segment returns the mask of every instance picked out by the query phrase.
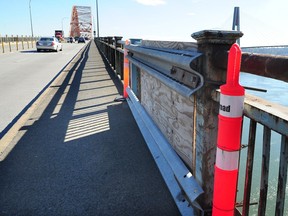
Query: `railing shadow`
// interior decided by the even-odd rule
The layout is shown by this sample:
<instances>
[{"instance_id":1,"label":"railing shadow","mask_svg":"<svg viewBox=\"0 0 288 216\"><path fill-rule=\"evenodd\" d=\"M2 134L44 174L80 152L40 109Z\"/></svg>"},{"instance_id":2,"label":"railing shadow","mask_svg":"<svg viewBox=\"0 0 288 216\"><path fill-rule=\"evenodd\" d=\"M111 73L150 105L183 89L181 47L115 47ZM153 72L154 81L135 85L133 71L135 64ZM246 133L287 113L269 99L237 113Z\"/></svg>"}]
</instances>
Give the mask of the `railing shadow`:
<instances>
[{"instance_id":1,"label":"railing shadow","mask_svg":"<svg viewBox=\"0 0 288 216\"><path fill-rule=\"evenodd\" d=\"M23 214L40 215L167 215L179 215L178 210L165 185L126 103L118 103L113 101L119 92L107 77L111 77L114 83L121 85L111 71L107 71L108 66L94 71L97 76L91 76L91 70L85 70L103 64L102 59L88 45L81 57L62 82L51 87L56 93L47 96L47 98L21 129L19 138L13 141L18 143L12 151L0 165L1 182L0 187L0 213L5 212L11 215Z\"/></svg>"}]
</instances>

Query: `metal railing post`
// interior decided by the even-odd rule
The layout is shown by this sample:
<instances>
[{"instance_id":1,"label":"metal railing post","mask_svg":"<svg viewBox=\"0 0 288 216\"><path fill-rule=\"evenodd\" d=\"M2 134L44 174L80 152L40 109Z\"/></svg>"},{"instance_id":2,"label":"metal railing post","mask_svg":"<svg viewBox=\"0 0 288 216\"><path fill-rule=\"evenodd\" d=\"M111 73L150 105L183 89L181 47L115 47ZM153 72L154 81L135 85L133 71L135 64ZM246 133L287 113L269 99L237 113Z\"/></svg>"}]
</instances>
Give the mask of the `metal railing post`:
<instances>
[{"instance_id":1,"label":"metal railing post","mask_svg":"<svg viewBox=\"0 0 288 216\"><path fill-rule=\"evenodd\" d=\"M107 44L108 50L108 54L107 54L109 62L114 69L113 63L112 54L113 53L114 54L114 52L112 52L111 44L112 46L113 42L113 37L107 37L107 41L108 45Z\"/></svg>"},{"instance_id":2,"label":"metal railing post","mask_svg":"<svg viewBox=\"0 0 288 216\"><path fill-rule=\"evenodd\" d=\"M211 93L218 89L221 84L225 82L226 76L226 68L217 67L215 59L218 59L215 57L223 56L224 61L223 64L227 65L227 53L230 48L236 41L239 38L243 35L241 32L233 31L204 30L199 32L194 33L191 35L197 42L199 52L203 53L203 55L199 61L197 71L199 71L204 78L205 82L204 87L197 91L196 94L197 118L196 123L196 156L197 156L194 176L200 183L205 192L200 201L200 204L206 209L211 209L212 204L214 180L214 168L216 156L216 145L218 126L218 120L219 106L218 102L214 101ZM201 121L198 120L200 117Z\"/></svg>"},{"instance_id":3,"label":"metal railing post","mask_svg":"<svg viewBox=\"0 0 288 216\"><path fill-rule=\"evenodd\" d=\"M116 56L114 56L115 62L115 69L117 74L120 74L120 51L119 53L118 48L122 47L120 46L122 45L117 42L123 38L123 37L118 36L114 36L115 53L114 55Z\"/></svg>"}]
</instances>

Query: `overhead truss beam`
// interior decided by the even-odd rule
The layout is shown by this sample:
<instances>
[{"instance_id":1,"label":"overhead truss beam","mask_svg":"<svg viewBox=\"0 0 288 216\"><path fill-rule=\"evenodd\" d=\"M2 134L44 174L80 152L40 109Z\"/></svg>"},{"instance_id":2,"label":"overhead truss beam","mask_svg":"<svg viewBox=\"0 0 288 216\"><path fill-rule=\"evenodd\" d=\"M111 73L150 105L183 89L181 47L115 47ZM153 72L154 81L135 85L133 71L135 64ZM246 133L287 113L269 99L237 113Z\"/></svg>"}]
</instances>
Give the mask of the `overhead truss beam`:
<instances>
[{"instance_id":1,"label":"overhead truss beam","mask_svg":"<svg viewBox=\"0 0 288 216\"><path fill-rule=\"evenodd\" d=\"M70 26L70 37L78 37L82 36L85 37L92 38L92 22L91 7L87 6L73 6L72 9L71 19Z\"/></svg>"}]
</instances>

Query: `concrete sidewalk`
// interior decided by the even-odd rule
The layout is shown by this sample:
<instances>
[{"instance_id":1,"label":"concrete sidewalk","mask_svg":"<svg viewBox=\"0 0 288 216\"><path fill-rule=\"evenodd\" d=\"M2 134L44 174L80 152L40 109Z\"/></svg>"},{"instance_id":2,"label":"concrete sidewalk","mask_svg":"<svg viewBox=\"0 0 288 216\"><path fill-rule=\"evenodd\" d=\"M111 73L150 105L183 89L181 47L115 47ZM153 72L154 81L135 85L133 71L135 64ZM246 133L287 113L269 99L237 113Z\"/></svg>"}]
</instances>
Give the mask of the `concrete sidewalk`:
<instances>
[{"instance_id":1,"label":"concrete sidewalk","mask_svg":"<svg viewBox=\"0 0 288 216\"><path fill-rule=\"evenodd\" d=\"M126 102L114 102L115 96L122 94L120 82L108 65L106 65L93 42L83 53L79 61L69 70L62 73L67 73L58 83L50 87L51 91L19 132L13 142L18 143L4 161L0 163L0 215L31 215L68 216L77 215L81 216L90 215L146 216L153 215L161 216L170 215L180 215L177 208L135 122Z\"/></svg>"}]
</instances>

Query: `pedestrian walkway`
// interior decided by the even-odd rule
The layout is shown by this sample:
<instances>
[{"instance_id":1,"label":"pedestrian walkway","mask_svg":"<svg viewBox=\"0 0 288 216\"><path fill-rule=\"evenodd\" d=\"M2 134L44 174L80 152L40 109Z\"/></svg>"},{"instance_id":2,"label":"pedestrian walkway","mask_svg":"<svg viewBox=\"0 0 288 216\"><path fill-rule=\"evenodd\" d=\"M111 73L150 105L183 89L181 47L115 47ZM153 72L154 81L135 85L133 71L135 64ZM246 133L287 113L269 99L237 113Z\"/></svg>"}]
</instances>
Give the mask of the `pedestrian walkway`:
<instances>
[{"instance_id":1,"label":"pedestrian walkway","mask_svg":"<svg viewBox=\"0 0 288 216\"><path fill-rule=\"evenodd\" d=\"M178 210L149 151L126 102L114 102L115 97L121 93L121 82L102 58L93 41L86 49L77 63L70 70L62 72L68 74L50 87L51 91L19 132L14 141L18 143L5 160L0 163L0 216L33 215L66 216L105 215L122 216L179 215Z\"/></svg>"}]
</instances>

